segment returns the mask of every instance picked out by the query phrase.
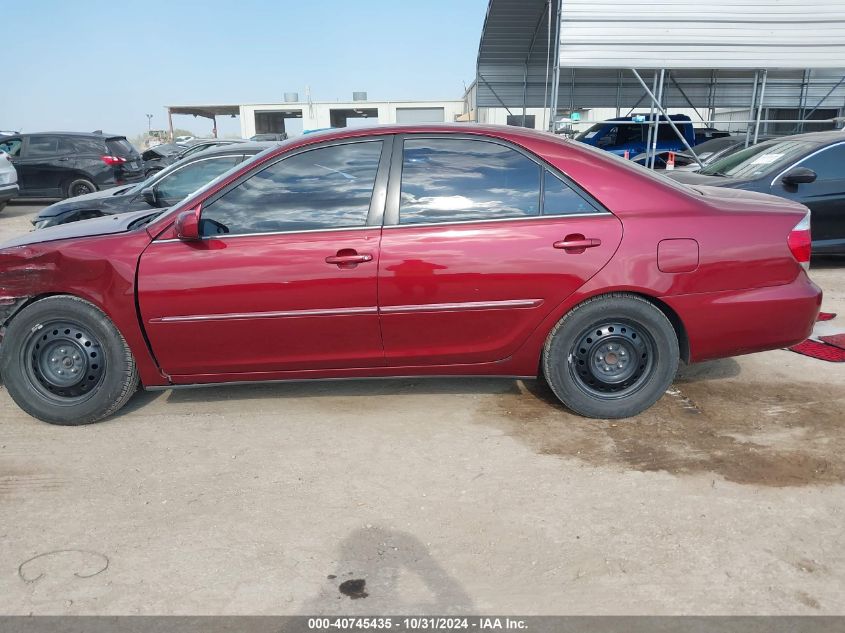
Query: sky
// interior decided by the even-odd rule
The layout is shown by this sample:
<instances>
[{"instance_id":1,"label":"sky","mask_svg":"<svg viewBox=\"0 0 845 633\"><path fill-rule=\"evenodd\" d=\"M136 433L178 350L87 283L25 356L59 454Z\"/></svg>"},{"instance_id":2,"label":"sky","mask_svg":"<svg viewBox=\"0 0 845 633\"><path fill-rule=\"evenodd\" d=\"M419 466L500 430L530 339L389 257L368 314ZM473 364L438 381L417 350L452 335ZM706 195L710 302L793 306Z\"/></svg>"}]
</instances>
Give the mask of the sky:
<instances>
[{"instance_id":1,"label":"sky","mask_svg":"<svg viewBox=\"0 0 845 633\"><path fill-rule=\"evenodd\" d=\"M152 129L167 129L166 105L263 103L282 102L284 92L298 92L302 100L308 85L313 100L350 100L353 91L367 91L369 100L423 100L458 99L474 78L477 49L488 0L236 0L144 0L136 3L95 0L29 0L2 3L4 80L0 95L0 129L30 132L54 130L89 131L99 129L132 137L147 130L147 114L153 114ZM174 125L205 137L212 133L209 119L174 115ZM239 119L218 119L218 134L240 134Z\"/></svg>"}]
</instances>

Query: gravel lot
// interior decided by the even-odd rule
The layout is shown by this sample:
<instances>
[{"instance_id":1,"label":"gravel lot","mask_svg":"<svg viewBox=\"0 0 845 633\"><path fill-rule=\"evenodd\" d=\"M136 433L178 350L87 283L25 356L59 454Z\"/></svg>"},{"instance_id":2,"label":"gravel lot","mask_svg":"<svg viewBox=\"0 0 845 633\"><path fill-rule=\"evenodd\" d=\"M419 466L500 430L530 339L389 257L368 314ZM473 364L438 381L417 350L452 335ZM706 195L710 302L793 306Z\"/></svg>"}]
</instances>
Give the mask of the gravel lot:
<instances>
[{"instance_id":1,"label":"gravel lot","mask_svg":"<svg viewBox=\"0 0 845 633\"><path fill-rule=\"evenodd\" d=\"M687 367L657 406L632 421L589 421L566 413L540 385L509 380L385 380L241 386L137 394L121 414L101 424L76 428L53 427L24 415L0 387L0 614L314 614L318 613L677 614L845 614L845 364L826 363L781 350ZM826 292L824 309L841 314L830 326L845 331L844 263L823 263L811 273ZM0 215L0 240L24 231L40 205L11 204Z\"/></svg>"}]
</instances>

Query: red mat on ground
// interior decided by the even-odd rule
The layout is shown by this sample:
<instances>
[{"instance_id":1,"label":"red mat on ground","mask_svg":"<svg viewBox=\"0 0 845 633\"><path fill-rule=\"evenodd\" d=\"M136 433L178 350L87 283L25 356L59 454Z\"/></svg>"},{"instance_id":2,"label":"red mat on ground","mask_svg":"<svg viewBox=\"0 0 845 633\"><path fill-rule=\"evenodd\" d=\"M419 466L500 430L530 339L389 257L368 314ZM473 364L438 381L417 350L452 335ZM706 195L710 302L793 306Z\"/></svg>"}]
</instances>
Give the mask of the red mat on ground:
<instances>
[{"instance_id":1,"label":"red mat on ground","mask_svg":"<svg viewBox=\"0 0 845 633\"><path fill-rule=\"evenodd\" d=\"M818 337L824 342L839 348L845 350L845 333L832 335L822 336Z\"/></svg>"},{"instance_id":2,"label":"red mat on ground","mask_svg":"<svg viewBox=\"0 0 845 633\"><path fill-rule=\"evenodd\" d=\"M820 312L817 317L817 321L828 321L833 319L836 317L836 313Z\"/></svg>"},{"instance_id":3,"label":"red mat on ground","mask_svg":"<svg viewBox=\"0 0 845 633\"><path fill-rule=\"evenodd\" d=\"M799 344L788 348L790 350L806 356L821 360L832 362L845 362L845 349L812 340L807 340Z\"/></svg>"}]
</instances>

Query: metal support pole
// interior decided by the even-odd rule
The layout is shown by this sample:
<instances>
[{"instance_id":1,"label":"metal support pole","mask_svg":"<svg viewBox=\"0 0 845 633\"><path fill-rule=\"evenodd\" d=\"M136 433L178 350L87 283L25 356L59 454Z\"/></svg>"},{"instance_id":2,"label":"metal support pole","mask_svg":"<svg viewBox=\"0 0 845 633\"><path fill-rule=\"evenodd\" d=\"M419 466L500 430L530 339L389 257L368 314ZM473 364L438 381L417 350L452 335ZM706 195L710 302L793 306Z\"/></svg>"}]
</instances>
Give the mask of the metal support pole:
<instances>
[{"instance_id":1,"label":"metal support pole","mask_svg":"<svg viewBox=\"0 0 845 633\"><path fill-rule=\"evenodd\" d=\"M615 117L618 118L620 117L620 110L621 92L622 76L622 72L620 69L617 73L617 78L616 101L616 112Z\"/></svg>"},{"instance_id":2,"label":"metal support pole","mask_svg":"<svg viewBox=\"0 0 845 633\"><path fill-rule=\"evenodd\" d=\"M543 106L547 114L548 102L549 80L549 73L551 53L551 30L552 10L551 1L547 0L548 17L547 22L547 52L544 93ZM543 122L543 129L548 129L548 122L547 120Z\"/></svg>"},{"instance_id":3,"label":"metal support pole","mask_svg":"<svg viewBox=\"0 0 845 633\"><path fill-rule=\"evenodd\" d=\"M172 117L172 111L168 107L168 123L169 137L169 141L172 143L174 139L174 133Z\"/></svg>"},{"instance_id":4,"label":"metal support pole","mask_svg":"<svg viewBox=\"0 0 845 633\"><path fill-rule=\"evenodd\" d=\"M758 143L759 130L762 113L762 108L766 86L767 74L768 70L764 69L763 71L759 96L754 133L754 144Z\"/></svg>"},{"instance_id":5,"label":"metal support pole","mask_svg":"<svg viewBox=\"0 0 845 633\"><path fill-rule=\"evenodd\" d=\"M703 168L703 164L686 139L662 107L661 105L656 103L656 98L645 83L637 71L638 70L631 68L632 72L648 95L656 105L660 112L662 114L667 118L667 122L674 131L685 147L691 154L699 165Z\"/></svg>"},{"instance_id":6,"label":"metal support pole","mask_svg":"<svg viewBox=\"0 0 845 633\"><path fill-rule=\"evenodd\" d=\"M650 112L648 122L648 127L646 143L646 151L645 166L650 166L651 147L651 143L654 130L655 106L655 99L653 95L657 90L657 86L658 74L656 69L654 72L653 87L652 92L648 92L652 100L650 107Z\"/></svg>"},{"instance_id":7,"label":"metal support pole","mask_svg":"<svg viewBox=\"0 0 845 633\"><path fill-rule=\"evenodd\" d=\"M522 117L521 124L525 128L527 93L527 81L529 61L534 49L538 32L543 20L545 14L545 10L541 11L534 29L531 42L526 56L524 62L523 85Z\"/></svg>"},{"instance_id":8,"label":"metal support pole","mask_svg":"<svg viewBox=\"0 0 845 633\"><path fill-rule=\"evenodd\" d=\"M509 116L513 114L505 103L483 76L479 74L478 77L487 87L499 102L501 106L505 108Z\"/></svg>"},{"instance_id":9,"label":"metal support pole","mask_svg":"<svg viewBox=\"0 0 845 633\"><path fill-rule=\"evenodd\" d=\"M759 71L755 71L754 78L754 83L752 93L752 97L750 106L749 111L749 117L753 115L756 102L757 91L759 76ZM751 126L749 123L746 127L746 131L744 147L749 147Z\"/></svg>"},{"instance_id":10,"label":"metal support pole","mask_svg":"<svg viewBox=\"0 0 845 633\"><path fill-rule=\"evenodd\" d=\"M554 42L555 47L554 54L553 83L551 96L550 119L550 131L555 132L555 120L557 111L559 94L560 70L560 30L561 12L560 0L552 0L556 6L556 10L554 14L556 20ZM573 86L574 84L574 67L573 70ZM571 94L570 99L573 99Z\"/></svg>"},{"instance_id":11,"label":"metal support pole","mask_svg":"<svg viewBox=\"0 0 845 633\"><path fill-rule=\"evenodd\" d=\"M669 79L672 83L678 90L688 104L695 112L701 121L704 121L704 118L692 102L686 93L678 83L673 76L670 70L667 74Z\"/></svg>"},{"instance_id":12,"label":"metal support pole","mask_svg":"<svg viewBox=\"0 0 845 633\"><path fill-rule=\"evenodd\" d=\"M656 150L659 131L659 126L660 122L659 117L655 117L654 126L654 132L652 136L651 159L650 166L651 170L655 168L656 158ZM657 103L658 107L662 105L664 85L664 80L665 70L661 68L657 96Z\"/></svg>"},{"instance_id":13,"label":"metal support pole","mask_svg":"<svg viewBox=\"0 0 845 633\"><path fill-rule=\"evenodd\" d=\"M803 120L805 117L807 92L810 73L809 69L805 69L803 72L801 89L799 103L798 119ZM796 126L796 131L803 132L804 128L804 124L802 123Z\"/></svg>"},{"instance_id":14,"label":"metal support pole","mask_svg":"<svg viewBox=\"0 0 845 633\"><path fill-rule=\"evenodd\" d=\"M525 128L526 114L527 85L527 80L528 64L526 60L523 79L523 92L522 109L521 126Z\"/></svg>"},{"instance_id":15,"label":"metal support pole","mask_svg":"<svg viewBox=\"0 0 845 633\"><path fill-rule=\"evenodd\" d=\"M715 96L716 74L716 70L711 70L710 78L710 82L708 96L708 110L709 108L708 116L711 121L715 118Z\"/></svg>"},{"instance_id":16,"label":"metal support pole","mask_svg":"<svg viewBox=\"0 0 845 633\"><path fill-rule=\"evenodd\" d=\"M845 82L845 76L836 83L816 105L804 116L800 118L804 121L809 120L809 117L832 95L835 90Z\"/></svg>"}]
</instances>

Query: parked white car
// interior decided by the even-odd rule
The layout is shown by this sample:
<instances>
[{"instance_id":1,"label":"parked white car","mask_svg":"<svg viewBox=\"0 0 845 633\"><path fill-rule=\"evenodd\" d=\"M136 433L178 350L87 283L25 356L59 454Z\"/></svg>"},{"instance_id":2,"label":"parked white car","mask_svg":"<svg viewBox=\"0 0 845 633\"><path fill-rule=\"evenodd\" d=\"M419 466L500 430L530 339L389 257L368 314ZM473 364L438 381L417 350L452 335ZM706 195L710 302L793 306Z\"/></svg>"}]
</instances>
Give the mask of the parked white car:
<instances>
[{"instance_id":1,"label":"parked white car","mask_svg":"<svg viewBox=\"0 0 845 633\"><path fill-rule=\"evenodd\" d=\"M7 202L18 195L19 188L17 182L17 173L12 163L8 154L0 150L0 211L6 206Z\"/></svg>"}]
</instances>

